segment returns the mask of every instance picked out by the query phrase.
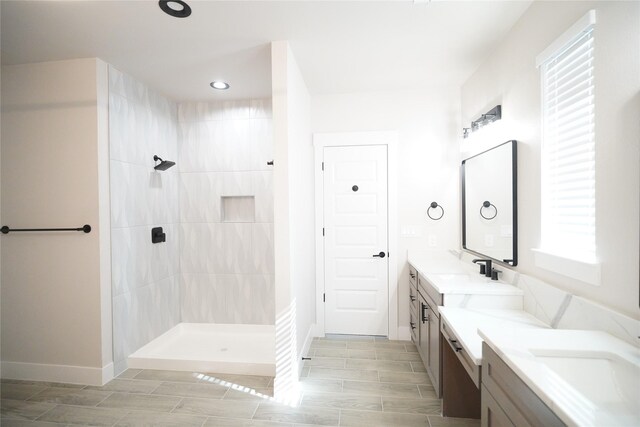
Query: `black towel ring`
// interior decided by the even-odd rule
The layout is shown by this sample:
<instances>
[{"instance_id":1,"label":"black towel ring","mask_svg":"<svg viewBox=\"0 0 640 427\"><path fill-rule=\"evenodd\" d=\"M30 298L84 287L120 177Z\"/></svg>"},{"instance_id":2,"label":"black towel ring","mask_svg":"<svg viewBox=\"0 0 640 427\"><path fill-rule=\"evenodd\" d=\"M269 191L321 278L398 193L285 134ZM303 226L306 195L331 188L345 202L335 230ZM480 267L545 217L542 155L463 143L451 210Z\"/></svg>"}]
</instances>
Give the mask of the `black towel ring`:
<instances>
[{"instance_id":1,"label":"black towel ring","mask_svg":"<svg viewBox=\"0 0 640 427\"><path fill-rule=\"evenodd\" d=\"M434 201L433 203L432 201L427 211L427 214L430 219L435 220L440 220L444 215L444 211L443 207L436 202ZM441 210L441 214L440 216L435 218L432 216L431 215L430 210L438 208L438 206Z\"/></svg>"},{"instance_id":2,"label":"black towel ring","mask_svg":"<svg viewBox=\"0 0 640 427\"><path fill-rule=\"evenodd\" d=\"M480 209L480 214L482 217L483 218L487 220L491 220L495 218L496 217L498 212L496 206L491 203L488 201L484 201ZM490 208L488 207L493 207L495 211L494 215L490 217L485 216L483 213L483 209L486 208Z\"/></svg>"}]
</instances>

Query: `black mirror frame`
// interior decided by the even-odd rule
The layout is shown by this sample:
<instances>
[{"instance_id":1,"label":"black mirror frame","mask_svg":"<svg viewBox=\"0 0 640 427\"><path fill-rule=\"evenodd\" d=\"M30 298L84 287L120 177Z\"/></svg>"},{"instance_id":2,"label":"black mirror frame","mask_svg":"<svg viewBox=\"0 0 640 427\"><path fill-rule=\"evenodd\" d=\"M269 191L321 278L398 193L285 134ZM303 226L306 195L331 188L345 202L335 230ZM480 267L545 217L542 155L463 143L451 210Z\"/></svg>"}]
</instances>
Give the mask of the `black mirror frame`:
<instances>
[{"instance_id":1,"label":"black mirror frame","mask_svg":"<svg viewBox=\"0 0 640 427\"><path fill-rule=\"evenodd\" d=\"M518 262L518 239L517 232L518 228L517 224L517 140L510 140L506 142L491 148L466 159L461 162L461 197L462 241L462 246L464 250L485 257L491 258L492 260L512 266L517 266ZM509 259L499 260L482 253L467 248L466 243L466 208L465 167L465 163L469 160L507 144L512 144L512 208L513 216L512 221L513 225L512 236L513 244L512 253L513 259Z\"/></svg>"}]
</instances>

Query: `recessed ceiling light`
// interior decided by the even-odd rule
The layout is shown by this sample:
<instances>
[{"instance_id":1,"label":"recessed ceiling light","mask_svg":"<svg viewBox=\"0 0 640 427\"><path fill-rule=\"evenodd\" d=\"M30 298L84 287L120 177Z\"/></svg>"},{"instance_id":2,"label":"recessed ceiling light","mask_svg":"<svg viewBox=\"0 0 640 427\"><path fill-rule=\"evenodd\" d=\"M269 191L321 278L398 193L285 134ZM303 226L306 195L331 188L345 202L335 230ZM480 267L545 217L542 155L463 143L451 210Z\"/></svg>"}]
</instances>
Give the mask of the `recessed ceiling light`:
<instances>
[{"instance_id":1,"label":"recessed ceiling light","mask_svg":"<svg viewBox=\"0 0 640 427\"><path fill-rule=\"evenodd\" d=\"M210 83L210 86L215 89L222 90L224 90L229 89L230 85L227 83L223 81L214 81Z\"/></svg>"},{"instance_id":2,"label":"recessed ceiling light","mask_svg":"<svg viewBox=\"0 0 640 427\"><path fill-rule=\"evenodd\" d=\"M191 15L191 9L189 5L181 0L159 0L159 7L166 13L171 16L179 18L185 18Z\"/></svg>"}]
</instances>

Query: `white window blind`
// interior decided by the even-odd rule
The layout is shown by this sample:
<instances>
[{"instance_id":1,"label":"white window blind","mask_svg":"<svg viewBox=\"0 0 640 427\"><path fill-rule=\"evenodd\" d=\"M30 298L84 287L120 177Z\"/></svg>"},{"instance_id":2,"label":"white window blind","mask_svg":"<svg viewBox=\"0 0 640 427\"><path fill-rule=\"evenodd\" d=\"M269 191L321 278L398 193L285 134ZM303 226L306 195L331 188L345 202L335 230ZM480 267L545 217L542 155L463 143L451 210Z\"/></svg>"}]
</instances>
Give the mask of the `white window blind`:
<instances>
[{"instance_id":1,"label":"white window blind","mask_svg":"<svg viewBox=\"0 0 640 427\"><path fill-rule=\"evenodd\" d=\"M587 262L594 262L596 257L595 224L595 161L593 52L594 34L593 25L589 25L560 47L541 64L543 133L542 156L542 249L547 252Z\"/></svg>"}]
</instances>

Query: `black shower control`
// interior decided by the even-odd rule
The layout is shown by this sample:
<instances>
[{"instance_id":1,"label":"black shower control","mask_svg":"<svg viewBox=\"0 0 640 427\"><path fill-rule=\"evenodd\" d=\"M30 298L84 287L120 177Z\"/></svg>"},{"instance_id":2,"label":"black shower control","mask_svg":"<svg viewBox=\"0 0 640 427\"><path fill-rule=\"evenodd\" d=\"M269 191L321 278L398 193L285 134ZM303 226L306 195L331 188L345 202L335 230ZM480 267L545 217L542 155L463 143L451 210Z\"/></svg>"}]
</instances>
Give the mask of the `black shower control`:
<instances>
[{"instance_id":1,"label":"black shower control","mask_svg":"<svg viewBox=\"0 0 640 427\"><path fill-rule=\"evenodd\" d=\"M152 243L158 243L165 242L166 240L166 233L163 232L163 228L161 227L154 227L156 228L152 228L151 233Z\"/></svg>"}]
</instances>

